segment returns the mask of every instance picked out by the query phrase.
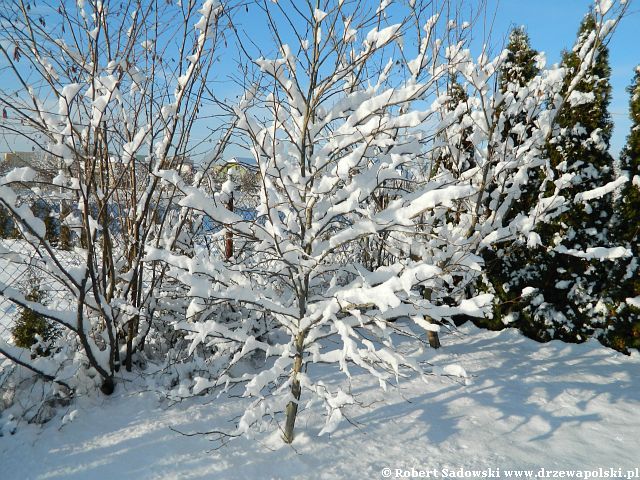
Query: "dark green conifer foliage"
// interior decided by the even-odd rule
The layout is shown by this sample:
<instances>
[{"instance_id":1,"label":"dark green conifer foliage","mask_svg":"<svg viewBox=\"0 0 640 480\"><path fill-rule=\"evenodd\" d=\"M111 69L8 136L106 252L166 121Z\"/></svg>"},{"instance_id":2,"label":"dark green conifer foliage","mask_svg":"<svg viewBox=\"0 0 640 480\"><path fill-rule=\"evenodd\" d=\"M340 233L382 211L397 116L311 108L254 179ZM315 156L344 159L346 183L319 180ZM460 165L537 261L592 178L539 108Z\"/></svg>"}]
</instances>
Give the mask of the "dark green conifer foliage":
<instances>
[{"instance_id":1,"label":"dark green conifer foliage","mask_svg":"<svg viewBox=\"0 0 640 480\"><path fill-rule=\"evenodd\" d=\"M474 145L468 138L472 129L469 127L465 128L461 126L459 130L456 134L454 138L441 138L442 146L436 150L432 167L432 175L439 173L443 168L457 177L474 165ZM468 113L468 109L464 107L468 100L468 95L464 88L456 78L450 78L447 87L447 98L446 105L448 111L456 111L462 116Z\"/></svg>"},{"instance_id":2,"label":"dark green conifer foliage","mask_svg":"<svg viewBox=\"0 0 640 480\"><path fill-rule=\"evenodd\" d=\"M615 307L611 320L607 340L610 345L619 350L626 351L631 348L640 348L640 309L629 304L628 298L640 301L640 66L638 66L631 84L627 90L630 95L630 116L632 123L630 132L620 158L621 168L627 175L630 181L626 184L617 200L616 219L614 230L616 241L631 250L632 256L618 261L610 282L608 282Z\"/></svg>"},{"instance_id":3,"label":"dark green conifer foliage","mask_svg":"<svg viewBox=\"0 0 640 480\"><path fill-rule=\"evenodd\" d=\"M488 328L501 329L508 322L518 326L527 320L522 317L523 303L519 297L523 287L528 285L530 274L527 269L532 260L532 251L524 244L517 242L509 242L496 251L486 250L483 255L487 271L487 279L495 296L494 310L492 319L477 319L477 323ZM501 68L499 81L501 91L505 96L505 102L519 95L519 90L530 82L539 72L536 59L538 52L531 48L529 38L524 27L516 27L510 33L506 59ZM508 220L520 213L528 213L537 202L543 178L542 169L529 169L527 182L520 191L520 197L513 202L506 216ZM525 117L506 120L503 132L504 141L518 143L520 138L510 132L519 123L526 121Z\"/></svg>"},{"instance_id":4,"label":"dark green conifer foliage","mask_svg":"<svg viewBox=\"0 0 640 480\"><path fill-rule=\"evenodd\" d=\"M64 221L70 212L70 208L66 202L62 202L60 209L59 227L59 231L58 248L66 251L71 250L72 246L72 239L71 230L68 225Z\"/></svg>"},{"instance_id":5,"label":"dark green conifer foliage","mask_svg":"<svg viewBox=\"0 0 640 480\"><path fill-rule=\"evenodd\" d=\"M30 308L22 307L18 318L12 329L12 333L15 345L22 348L29 349L41 339L43 344L47 344L57 336L57 330L54 324L42 315ZM28 284L28 292L25 296L26 300L42 304L45 299L44 293L36 277L31 274ZM39 355L48 355L50 352L50 348L38 346L33 353Z\"/></svg>"},{"instance_id":6,"label":"dark green conifer foliage","mask_svg":"<svg viewBox=\"0 0 640 480\"><path fill-rule=\"evenodd\" d=\"M591 65L558 117L559 134L551 140L548 148L550 161L557 178L567 174L572 175L571 183L562 193L570 201L568 208L551 223L539 228L543 243L548 249L535 260L541 264L533 285L543 297L536 296L536 305L530 305L530 316L533 321L531 333L543 339L556 338L568 341L582 341L593 335L601 337L606 326L610 305L605 295L604 288L608 281L607 272L611 264L608 260L586 259L564 253L558 253L558 248L585 252L592 247L605 247L613 245L610 226L613 210L612 193L585 202L575 201L576 195L605 185L614 179L614 160L608 152L613 124L608 111L611 95L609 57L606 45L599 45ZM594 16L589 14L583 20L578 33L578 40L574 50L563 54L562 65L568 69L564 88L566 93L574 78L579 64L578 49L585 43L596 27Z\"/></svg>"},{"instance_id":7,"label":"dark green conifer foliage","mask_svg":"<svg viewBox=\"0 0 640 480\"><path fill-rule=\"evenodd\" d=\"M562 129L560 135L551 142L549 153L552 164L559 172L579 173L572 183L573 187L570 193L590 190L612 181L614 176L613 159L608 152L613 125L608 109L611 99L609 55L607 45L600 45L591 67L584 79L576 86L576 91L592 97L591 101L578 102L569 102L559 115L558 124ZM564 52L562 64L569 71L563 88L568 89L579 65L578 55L575 48L572 52ZM596 26L593 15L587 15L583 20L578 33L578 46L582 45ZM606 218L593 218L587 212L587 217L577 218L572 212L564 217L580 230L583 223L594 222L598 225L607 226ZM611 212L613 204L608 197L592 207Z\"/></svg>"},{"instance_id":8,"label":"dark green conifer foliage","mask_svg":"<svg viewBox=\"0 0 640 480\"><path fill-rule=\"evenodd\" d=\"M502 66L500 73L500 88L503 93L510 87L518 86L521 87L525 85L539 73L536 61L537 51L531 48L529 36L526 32L525 28L521 26L515 28L511 31L506 49L508 53L505 61Z\"/></svg>"},{"instance_id":9,"label":"dark green conifer foliage","mask_svg":"<svg viewBox=\"0 0 640 480\"><path fill-rule=\"evenodd\" d=\"M640 224L640 64L636 69L633 82L627 89L630 95L630 116L632 123L630 132L627 138L627 142L621 154L621 169L625 171L630 181L624 187L619 198L618 205L620 221L616 231L617 237L627 242L631 242L631 247L635 249L634 254L638 255L638 247Z\"/></svg>"},{"instance_id":10,"label":"dark green conifer foliage","mask_svg":"<svg viewBox=\"0 0 640 480\"><path fill-rule=\"evenodd\" d=\"M582 258L557 251L564 249L584 252L593 247L606 247L616 245L616 238L612 231L613 197L611 193L587 202L574 201L577 195L605 185L615 179L613 158L608 152L613 125L608 111L611 95L610 72L607 45L599 45L591 65L558 117L558 132L549 143L548 156L556 178L569 174L573 180L562 193L569 201L566 210L551 222L538 228L544 247L530 249L516 243L496 252L486 252L487 275L497 298L491 327L501 328L506 319L528 336L543 341L555 338L575 342L595 335L608 344L620 348L607 340L611 325L613 303L606 286L611 284L609 277L614 261ZM530 75L535 75L535 53L531 52L525 31L516 28L510 37L510 52L501 75L502 89L518 89L517 82L526 82ZM580 26L576 48L563 54L562 66L568 69L563 93L567 93L579 65L578 51L596 28L595 17L587 15ZM542 179L541 172L532 172L527 186L510 214L528 211L538 194ZM534 293L525 298L521 297L524 287L535 287ZM638 213L632 213L633 206L626 211L631 217ZM515 66L517 58L525 62ZM517 48L521 53L511 52Z\"/></svg>"},{"instance_id":11,"label":"dark green conifer foliage","mask_svg":"<svg viewBox=\"0 0 640 480\"><path fill-rule=\"evenodd\" d=\"M467 105L468 95L463 85L460 84L457 78L451 77L448 82L447 89L446 110L450 112L456 112L458 118L457 129L450 129L447 135L441 135L438 140L438 145L433 152L432 162L430 166L430 178L445 171L457 178L472 167L476 165L474 157L475 148L469 137L472 131L472 127L464 127L460 119L470 112ZM446 218L458 222L463 206L461 201L456 201L456 212Z\"/></svg>"},{"instance_id":12,"label":"dark green conifer foliage","mask_svg":"<svg viewBox=\"0 0 640 480\"><path fill-rule=\"evenodd\" d=\"M0 205L0 238L9 238L11 234L12 227L12 223L11 218L7 209Z\"/></svg>"}]
</instances>

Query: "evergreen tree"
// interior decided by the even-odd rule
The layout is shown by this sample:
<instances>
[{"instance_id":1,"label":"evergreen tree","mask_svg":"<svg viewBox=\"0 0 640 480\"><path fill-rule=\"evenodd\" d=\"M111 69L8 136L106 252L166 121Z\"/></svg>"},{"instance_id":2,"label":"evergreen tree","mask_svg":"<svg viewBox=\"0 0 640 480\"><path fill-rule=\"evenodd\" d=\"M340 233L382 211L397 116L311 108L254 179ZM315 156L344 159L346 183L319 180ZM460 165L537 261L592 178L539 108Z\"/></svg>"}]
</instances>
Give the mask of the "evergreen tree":
<instances>
[{"instance_id":1,"label":"evergreen tree","mask_svg":"<svg viewBox=\"0 0 640 480\"><path fill-rule=\"evenodd\" d=\"M507 58L500 71L500 79L501 93L506 94L509 90L515 97L520 94L519 90L526 86L531 80L539 74L539 70L536 59L538 52L530 47L530 39L523 26L512 29L507 47ZM514 218L519 212L528 212L537 201L543 177L542 169L528 169L528 180L521 193L520 197L513 204L508 218ZM504 137L517 145L521 144L520 136L511 131L520 123L526 124L526 118L518 117L505 122L503 133Z\"/></svg>"},{"instance_id":2,"label":"evergreen tree","mask_svg":"<svg viewBox=\"0 0 640 480\"><path fill-rule=\"evenodd\" d=\"M549 153L552 165L559 173L567 172L577 174L572 181L572 192L576 193L590 190L603 185L613 180L613 159L608 152L613 125L608 110L611 98L609 55L607 46L603 44L597 50L597 54L588 73L578 85L567 106L559 115L558 123L561 128L560 134L551 144ZM609 216L605 216L604 212L612 212L612 203L610 198L604 197L599 201L591 204L591 209L599 211L600 215L594 218L588 208L579 208L581 215L577 219L573 211L563 217L573 225L576 233L585 233L589 225L607 228ZM590 14L584 18L578 33L578 42L573 51L563 53L563 64L568 70L564 89L568 89L578 66L579 59L577 51L584 43L596 26L595 18Z\"/></svg>"},{"instance_id":3,"label":"evergreen tree","mask_svg":"<svg viewBox=\"0 0 640 480\"><path fill-rule=\"evenodd\" d=\"M517 86L521 87L525 85L539 73L536 61L537 51L531 48L529 37L524 27L520 26L513 29L509 36L509 42L506 48L507 56L505 61L502 66L500 73L500 88L503 93L508 89Z\"/></svg>"},{"instance_id":4,"label":"evergreen tree","mask_svg":"<svg viewBox=\"0 0 640 480\"><path fill-rule=\"evenodd\" d=\"M620 158L621 168L627 175L629 179L617 200L616 209L617 215L614 229L616 241L631 250L632 256L618 261L614 270L612 281L608 282L610 286L615 305L606 341L617 350L626 351L630 348L640 348L640 66L637 66L633 81L627 90L630 94L630 114L632 126Z\"/></svg>"},{"instance_id":5,"label":"evergreen tree","mask_svg":"<svg viewBox=\"0 0 640 480\"><path fill-rule=\"evenodd\" d=\"M446 89L445 111L454 113L457 119L451 126L439 134L428 165L428 175L430 179L441 174L450 175L458 179L466 172L476 166L474 155L475 147L470 138L473 129L460 120L469 113L468 103L469 95L455 74L448 77ZM443 224L449 222L458 223L465 207L461 200L454 200L454 206L443 218ZM453 305L458 299L447 296L443 298L434 296L432 289L424 288L422 294L424 298L435 304ZM429 343L432 348L440 348L441 344L438 332L428 330L427 335ZM427 323L443 324L428 317L423 317ZM459 277L453 280L459 282Z\"/></svg>"},{"instance_id":6,"label":"evergreen tree","mask_svg":"<svg viewBox=\"0 0 640 480\"><path fill-rule=\"evenodd\" d=\"M475 320L478 325L494 329L499 329L510 323L520 319L520 311L523 306L520 300L520 292L529 280L527 272L531 259L532 251L520 241L503 245L499 250L486 250L483 255L485 262L489 287L495 296L494 310L492 318ZM509 108L506 103L516 98L519 93L539 72L536 59L538 52L531 47L529 37L524 27L516 27L511 31L506 49L507 55L500 71L499 81L500 89L505 97L503 109ZM528 179L521 191L520 197L513 202L507 218L513 218L520 213L528 213L537 202L543 178L542 169L528 169ZM513 133L514 127L520 123L525 123L526 119L516 117L505 122L502 134L506 141L517 143L520 141L518 135Z\"/></svg>"},{"instance_id":7,"label":"evergreen tree","mask_svg":"<svg viewBox=\"0 0 640 480\"><path fill-rule=\"evenodd\" d=\"M62 202L60 207L59 228L59 232L58 249L67 251L72 249L72 236L70 227L65 223L66 217L70 214L71 210L67 202Z\"/></svg>"},{"instance_id":8,"label":"evergreen tree","mask_svg":"<svg viewBox=\"0 0 640 480\"><path fill-rule=\"evenodd\" d=\"M636 258L640 252L638 244L640 225L639 217L640 207L640 65L636 68L633 83L626 89L630 94L630 115L632 122L626 145L621 154L621 168L627 175L630 181L625 185L618 200L619 221L616 230L616 237L628 242ZM627 290L625 293L638 295L639 289ZM624 288L631 287L627 284Z\"/></svg>"},{"instance_id":9,"label":"evergreen tree","mask_svg":"<svg viewBox=\"0 0 640 480\"><path fill-rule=\"evenodd\" d=\"M54 324L49 320L37 312L29 308L23 307L12 329L12 333L15 345L22 348L28 349L32 348L32 356L38 355L45 356L50 353L50 344L57 337L58 332ZM34 274L30 273L27 288L28 292L25 296L26 300L33 302L41 303L45 300L45 296L39 281Z\"/></svg>"},{"instance_id":10,"label":"evergreen tree","mask_svg":"<svg viewBox=\"0 0 640 480\"><path fill-rule=\"evenodd\" d=\"M468 139L472 129L459 123L457 131L448 131L448 136L442 135L440 139L440 146L434 150L431 176L441 172L443 169L451 173L454 177L459 178L462 173L475 165L474 158L474 144ZM450 78L447 85L447 99L445 103L447 111L457 112L459 117L468 113L468 109L464 107L468 100L468 96L463 85L462 86L456 78Z\"/></svg>"},{"instance_id":11,"label":"evergreen tree","mask_svg":"<svg viewBox=\"0 0 640 480\"><path fill-rule=\"evenodd\" d=\"M600 44L590 68L571 94L558 119L559 132L550 142L548 155L556 178L571 179L568 187L564 189L563 195L573 201L570 207L559 215L552 224L545 225L539 232L546 250L537 252L528 268L529 286L537 288L537 293L523 311L529 320L520 327L532 337L544 340L556 338L568 341L583 341L590 336L602 334L611 307L605 296L604 287L607 283L608 260L593 257L589 248L612 246L610 225L613 209L611 189L605 189L608 193L583 195L614 180L613 159L608 152L613 125L608 110L611 96L610 73L607 46ZM563 54L562 64L567 70L564 89L566 94L574 78L579 60L578 52L597 26L593 14L588 14L583 20L578 33L578 40L573 50Z\"/></svg>"}]
</instances>

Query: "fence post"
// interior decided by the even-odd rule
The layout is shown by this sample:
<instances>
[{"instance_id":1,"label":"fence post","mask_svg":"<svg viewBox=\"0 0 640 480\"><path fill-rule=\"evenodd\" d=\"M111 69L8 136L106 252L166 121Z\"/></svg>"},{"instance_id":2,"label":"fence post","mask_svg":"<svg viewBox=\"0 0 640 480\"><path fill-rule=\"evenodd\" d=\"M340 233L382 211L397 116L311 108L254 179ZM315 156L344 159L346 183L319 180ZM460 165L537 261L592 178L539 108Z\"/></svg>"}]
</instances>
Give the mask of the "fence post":
<instances>
[{"instance_id":1,"label":"fence post","mask_svg":"<svg viewBox=\"0 0 640 480\"><path fill-rule=\"evenodd\" d=\"M228 227L225 236L225 257L228 261L233 255L233 233ZM234 199L233 192L229 192L229 199L226 205L227 209L232 212L234 211Z\"/></svg>"}]
</instances>

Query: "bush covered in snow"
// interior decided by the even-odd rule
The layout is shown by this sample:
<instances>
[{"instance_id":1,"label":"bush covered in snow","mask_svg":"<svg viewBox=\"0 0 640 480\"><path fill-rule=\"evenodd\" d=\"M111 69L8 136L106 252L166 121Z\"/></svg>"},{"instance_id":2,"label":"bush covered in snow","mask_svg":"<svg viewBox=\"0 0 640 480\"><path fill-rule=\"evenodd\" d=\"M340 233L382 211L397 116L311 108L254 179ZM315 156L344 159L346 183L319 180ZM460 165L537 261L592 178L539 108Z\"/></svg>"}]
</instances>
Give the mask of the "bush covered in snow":
<instances>
[{"instance_id":1,"label":"bush covered in snow","mask_svg":"<svg viewBox=\"0 0 640 480\"><path fill-rule=\"evenodd\" d=\"M495 56L471 54L471 24L457 24L412 2L397 9L384 0L372 8L341 0L302 12L294 23L281 3L265 4L260 11L274 41L271 49L235 38L241 48L230 54L227 39L235 34L234 5L208 0L201 3L150 5L134 10L82 3L50 11L57 23L40 22L16 2L5 15L13 26L1 38L16 46L12 55L0 45L17 78L22 78L26 51L44 87L26 90L7 106L42 138L42 148L61 168L49 182L40 181L31 167L14 169L0 177L0 205L20 231L21 242L0 249L0 261L14 269L35 265L39 283L55 293L49 301L18 289L9 276L0 276L0 294L29 315L16 323L16 338L0 338L0 354L52 384L42 404L52 408L61 398L99 388L108 395L132 369L151 372L173 400L210 393L242 396L247 408L226 435L248 435L266 428L279 428L286 443L292 442L299 409L317 407L327 416L321 435L338 429L344 409L359 402L349 386L352 372L367 372L386 390L408 375L459 375L457 367L426 366L419 357L428 345L438 346L437 332L464 318L491 318L513 324L542 338L582 339L594 332L595 319L609 319L611 299L593 285L604 273L594 263L638 257L628 245L615 245L598 213L598 226L576 225L601 203L610 209L614 190L629 182L593 160L566 158L576 147L602 154L607 138L606 129L584 130L573 109L605 108L607 101L588 89L605 44L627 7L599 1L565 63L548 67L544 56L527 47L523 31L514 32L509 48ZM213 67L223 54L238 56L244 77L242 95L227 100L216 97ZM195 142L195 127L217 117L206 159L196 168L187 160ZM554 307L549 289L580 305L581 323ZM24 199L25 190L57 205L44 219ZM333 385L315 376L319 365L330 364L342 375ZM224 162L232 148L242 148L251 158L246 166ZM31 357L32 337L49 357ZM160 36L155 29L168 18L178 19ZM175 53L175 63L162 57L167 50ZM569 263L561 270L549 258ZM523 265L541 259L540 266Z\"/></svg>"}]
</instances>

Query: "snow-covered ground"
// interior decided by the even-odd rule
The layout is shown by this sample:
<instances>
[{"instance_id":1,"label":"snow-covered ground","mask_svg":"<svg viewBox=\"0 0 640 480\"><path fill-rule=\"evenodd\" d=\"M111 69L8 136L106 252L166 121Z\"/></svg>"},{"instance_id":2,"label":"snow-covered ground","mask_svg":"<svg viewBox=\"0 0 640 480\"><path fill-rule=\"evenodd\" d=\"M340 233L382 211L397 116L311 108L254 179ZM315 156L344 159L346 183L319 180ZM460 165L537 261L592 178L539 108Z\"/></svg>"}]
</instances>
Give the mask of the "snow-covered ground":
<instances>
[{"instance_id":1,"label":"snow-covered ground","mask_svg":"<svg viewBox=\"0 0 640 480\"><path fill-rule=\"evenodd\" d=\"M397 390L384 394L374 381L355 375L352 387L362 405L347 412L350 421L328 438L316 436L324 422L317 412L303 411L297 422L297 436L292 446L284 446L275 433L258 434L254 440L240 439L221 445L206 436L182 436L171 428L187 433L232 427L232 419L242 411L242 400L200 397L170 406L154 388L143 391L144 377L131 377L110 397L81 398L44 426L20 424L15 435L0 436L0 479L169 479L173 478L242 479L289 478L329 479L350 478L395 478L420 475L440 478L456 475L486 475L506 478L512 468L553 475L558 470L588 470L591 477L600 473L626 479L628 471L640 466L640 355L626 356L605 348L593 341L578 346L556 342L538 344L511 330L490 333L465 324L458 332L443 337L444 347L428 359L438 366L458 364L466 370L468 378L429 377L427 383L417 377L404 381ZM327 371L327 380L336 381L340 377Z\"/></svg>"}]
</instances>

